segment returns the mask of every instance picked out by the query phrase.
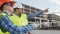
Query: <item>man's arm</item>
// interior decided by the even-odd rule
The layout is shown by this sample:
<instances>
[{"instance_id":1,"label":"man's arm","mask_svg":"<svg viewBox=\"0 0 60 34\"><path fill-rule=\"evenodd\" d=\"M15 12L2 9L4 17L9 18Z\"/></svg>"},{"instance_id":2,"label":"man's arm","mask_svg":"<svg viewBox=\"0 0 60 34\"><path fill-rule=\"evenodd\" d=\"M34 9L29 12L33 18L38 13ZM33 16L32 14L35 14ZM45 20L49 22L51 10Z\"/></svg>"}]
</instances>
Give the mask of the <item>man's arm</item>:
<instances>
[{"instance_id":1,"label":"man's arm","mask_svg":"<svg viewBox=\"0 0 60 34\"><path fill-rule=\"evenodd\" d=\"M12 34L15 33L15 34L20 34L21 33L21 28L19 26L16 26L5 16L2 17L2 20L0 20L0 23L4 30L4 29ZM30 27L34 27L32 25L29 25L29 26L23 27L27 29L24 30L26 32L30 31L28 30ZM27 27L27 28L26 27ZM29 27L29 28L28 28Z\"/></svg>"},{"instance_id":2,"label":"man's arm","mask_svg":"<svg viewBox=\"0 0 60 34\"><path fill-rule=\"evenodd\" d=\"M2 21L0 21L0 23L3 28L4 29L11 33L16 33L14 32L20 33L19 27L18 29L13 23L12 25L12 22L5 16L2 17Z\"/></svg>"},{"instance_id":3,"label":"man's arm","mask_svg":"<svg viewBox=\"0 0 60 34\"><path fill-rule=\"evenodd\" d=\"M36 17L43 13L44 12L38 11L40 12L36 12L32 14L27 14L27 18L29 19L33 19L31 18Z\"/></svg>"},{"instance_id":4,"label":"man's arm","mask_svg":"<svg viewBox=\"0 0 60 34\"><path fill-rule=\"evenodd\" d=\"M43 13L49 12L48 11L49 8L47 8L47 9L39 11L40 12L36 12L32 14L28 14L27 17L29 19L33 19L31 18L36 17Z\"/></svg>"}]
</instances>

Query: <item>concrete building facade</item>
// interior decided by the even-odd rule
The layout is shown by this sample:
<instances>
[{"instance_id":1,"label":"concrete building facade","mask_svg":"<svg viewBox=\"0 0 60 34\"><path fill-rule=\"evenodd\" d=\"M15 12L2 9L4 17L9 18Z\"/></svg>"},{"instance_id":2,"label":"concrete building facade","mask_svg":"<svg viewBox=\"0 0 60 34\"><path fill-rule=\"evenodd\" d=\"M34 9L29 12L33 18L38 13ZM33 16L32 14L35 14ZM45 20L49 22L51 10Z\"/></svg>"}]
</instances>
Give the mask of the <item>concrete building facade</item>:
<instances>
[{"instance_id":1,"label":"concrete building facade","mask_svg":"<svg viewBox=\"0 0 60 34\"><path fill-rule=\"evenodd\" d=\"M31 23L35 23L39 25L39 28L48 27L58 27L59 26L60 28L60 16L58 16L54 14L42 14L37 17L34 17L34 19L28 21ZM24 4L22 4L24 11L23 9L24 13L28 13L31 14L37 11L42 11L42 10L28 5Z\"/></svg>"}]
</instances>

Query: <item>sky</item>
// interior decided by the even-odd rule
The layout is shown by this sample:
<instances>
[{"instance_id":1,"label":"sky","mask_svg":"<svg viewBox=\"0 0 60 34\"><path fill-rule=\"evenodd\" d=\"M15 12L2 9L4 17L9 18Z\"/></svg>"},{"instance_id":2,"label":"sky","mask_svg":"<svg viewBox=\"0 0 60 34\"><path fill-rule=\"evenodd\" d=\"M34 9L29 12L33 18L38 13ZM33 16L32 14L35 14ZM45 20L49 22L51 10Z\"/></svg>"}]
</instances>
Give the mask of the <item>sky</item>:
<instances>
[{"instance_id":1,"label":"sky","mask_svg":"<svg viewBox=\"0 0 60 34\"><path fill-rule=\"evenodd\" d=\"M17 1L31 6L34 7L41 9L44 9L49 8L49 12L47 13L52 13L57 14L55 13L60 13L60 0L15 0Z\"/></svg>"}]
</instances>

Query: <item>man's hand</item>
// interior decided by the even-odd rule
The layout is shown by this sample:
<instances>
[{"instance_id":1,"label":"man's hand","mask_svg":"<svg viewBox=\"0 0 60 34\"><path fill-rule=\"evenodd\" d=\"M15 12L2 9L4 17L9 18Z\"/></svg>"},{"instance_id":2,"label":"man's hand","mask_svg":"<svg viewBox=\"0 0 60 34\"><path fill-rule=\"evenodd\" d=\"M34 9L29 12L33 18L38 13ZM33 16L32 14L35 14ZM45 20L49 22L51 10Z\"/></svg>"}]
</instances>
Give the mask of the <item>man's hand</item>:
<instances>
[{"instance_id":1,"label":"man's hand","mask_svg":"<svg viewBox=\"0 0 60 34\"><path fill-rule=\"evenodd\" d=\"M44 13L48 12L48 10L49 8L46 9L41 11L45 12Z\"/></svg>"}]
</instances>

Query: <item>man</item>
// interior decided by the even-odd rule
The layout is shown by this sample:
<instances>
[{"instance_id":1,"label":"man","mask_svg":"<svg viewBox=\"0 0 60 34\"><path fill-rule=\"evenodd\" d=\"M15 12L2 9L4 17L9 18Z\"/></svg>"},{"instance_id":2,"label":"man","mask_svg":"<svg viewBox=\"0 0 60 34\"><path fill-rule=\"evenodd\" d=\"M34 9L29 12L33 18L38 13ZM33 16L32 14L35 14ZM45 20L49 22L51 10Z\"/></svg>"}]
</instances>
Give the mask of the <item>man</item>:
<instances>
[{"instance_id":1,"label":"man","mask_svg":"<svg viewBox=\"0 0 60 34\"><path fill-rule=\"evenodd\" d=\"M14 7L15 13L18 17L20 19L18 23L21 24L18 26L26 26L27 28L26 29L30 30L30 31L27 32L30 32L31 31L32 28L29 28L31 26L28 26L32 24L30 23L28 23L28 18L29 20L32 19L34 17L38 16L44 12L47 12L49 10L45 10L42 12L43 11L36 12L32 14L27 14L23 13L23 8L21 3L19 2L17 3L15 3L13 7ZM12 21L14 22L13 19ZM18 25L17 23L16 25ZM22 19L22 20L21 21L21 19ZM36 26L37 26L37 25L36 24Z\"/></svg>"},{"instance_id":2,"label":"man","mask_svg":"<svg viewBox=\"0 0 60 34\"><path fill-rule=\"evenodd\" d=\"M11 12L9 9L11 8L10 6L9 8L8 7L5 8L5 7L3 7L4 4L8 5L7 4L10 5L10 3L12 3L12 1L9 0L0 0L0 9L2 11L3 10L3 12L6 11L5 9L8 8L7 10L9 10ZM4 27L2 28L1 24L2 22L0 24L0 28L2 29L0 30L0 34L10 34L10 33L3 31L5 30ZM2 17L2 14L0 14L0 18ZM11 9L11 10L13 10ZM6 3L5 3L6 2ZM12 6L12 5L11 5ZM4 9L3 8L4 8ZM9 14L9 13L8 13ZM1 20L1 19L0 19ZM6 27L6 26L5 27Z\"/></svg>"},{"instance_id":3,"label":"man","mask_svg":"<svg viewBox=\"0 0 60 34\"><path fill-rule=\"evenodd\" d=\"M22 28L19 24L18 26L12 22L10 17L13 16L13 11L14 11L10 3L8 2L9 3L4 3L2 6L3 13L2 14L0 21L0 27L2 28L3 32L7 32L7 31L11 33L9 34L22 34L20 33L25 34L24 30L25 32L26 29L24 28L27 28L23 26ZM30 26L31 28L31 25L27 25ZM30 31L29 30L29 29L26 30ZM16 18L14 19L16 20ZM16 22L16 23L17 23L18 22ZM22 29L22 30L21 31L21 29Z\"/></svg>"},{"instance_id":4,"label":"man","mask_svg":"<svg viewBox=\"0 0 60 34\"><path fill-rule=\"evenodd\" d=\"M25 31L26 30L24 26L23 27L19 26L16 25L12 22L10 17L13 16L13 10L14 12L12 5L11 7L11 3L10 2L6 2L2 4L1 8L3 12L2 14L1 12L2 16L0 16L1 20L0 18L0 26L2 29L2 30L4 33L8 31L9 32L11 33L9 34L25 34L24 30ZM16 18L15 17L15 19L16 19ZM17 22L16 21L16 23L17 23Z\"/></svg>"},{"instance_id":5,"label":"man","mask_svg":"<svg viewBox=\"0 0 60 34\"><path fill-rule=\"evenodd\" d=\"M2 14L2 7L5 2L7 3L11 3L12 6L14 2L13 0L0 0L0 20L2 16L1 12ZM5 32L0 23L0 34L11 34L9 32Z\"/></svg>"}]
</instances>

